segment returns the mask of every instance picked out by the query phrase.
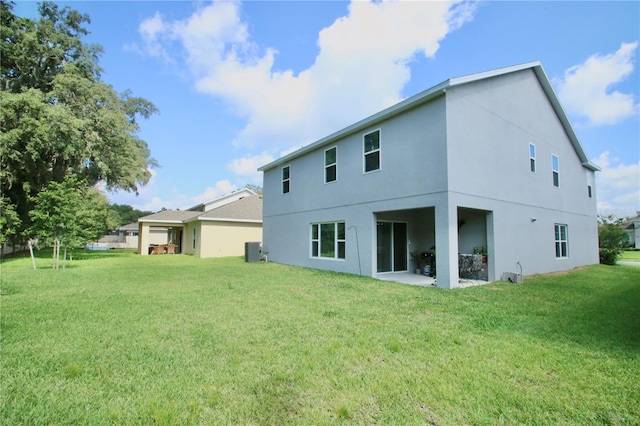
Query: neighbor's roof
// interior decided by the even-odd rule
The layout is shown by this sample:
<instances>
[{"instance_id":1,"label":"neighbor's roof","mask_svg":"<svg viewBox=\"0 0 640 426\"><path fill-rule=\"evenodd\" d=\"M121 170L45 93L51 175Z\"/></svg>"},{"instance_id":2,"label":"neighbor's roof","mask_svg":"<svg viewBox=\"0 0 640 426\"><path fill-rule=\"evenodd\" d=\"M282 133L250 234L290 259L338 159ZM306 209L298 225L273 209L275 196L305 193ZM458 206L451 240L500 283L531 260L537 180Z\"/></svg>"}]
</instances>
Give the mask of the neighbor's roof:
<instances>
[{"instance_id":1,"label":"neighbor's roof","mask_svg":"<svg viewBox=\"0 0 640 426\"><path fill-rule=\"evenodd\" d=\"M165 210L160 212L150 215L139 218L137 222L151 222L174 223L181 223L197 216L202 213L193 211L169 210Z\"/></svg>"},{"instance_id":2,"label":"neighbor's roof","mask_svg":"<svg viewBox=\"0 0 640 426\"><path fill-rule=\"evenodd\" d=\"M578 139L540 62L536 61L518 65L496 69L488 71L450 79L445 81L377 113L291 153L259 168L258 171L265 171L284 164L311 151L315 150L322 146L332 143L351 134L361 131L383 120L393 117L442 95L450 88L519 71L529 69L533 71L549 100L584 167L594 171L600 171L599 167L589 161Z\"/></svg>"},{"instance_id":3,"label":"neighbor's roof","mask_svg":"<svg viewBox=\"0 0 640 426\"><path fill-rule=\"evenodd\" d=\"M143 217L137 221L146 223L179 224L200 220L205 220L245 222L251 222L262 223L262 197L258 195L250 195L206 212L173 210L167 210Z\"/></svg>"},{"instance_id":4,"label":"neighbor's roof","mask_svg":"<svg viewBox=\"0 0 640 426\"><path fill-rule=\"evenodd\" d=\"M258 195L252 195L214 209L208 211L191 220L214 220L225 221L262 222L262 197Z\"/></svg>"}]
</instances>

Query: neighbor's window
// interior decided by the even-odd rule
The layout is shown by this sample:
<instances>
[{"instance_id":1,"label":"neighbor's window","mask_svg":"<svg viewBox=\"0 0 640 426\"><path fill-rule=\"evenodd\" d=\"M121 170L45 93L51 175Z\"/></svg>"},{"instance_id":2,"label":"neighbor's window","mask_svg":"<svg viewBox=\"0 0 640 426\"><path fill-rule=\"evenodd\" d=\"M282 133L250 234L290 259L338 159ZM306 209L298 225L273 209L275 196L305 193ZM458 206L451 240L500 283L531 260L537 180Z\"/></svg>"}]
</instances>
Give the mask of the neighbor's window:
<instances>
[{"instance_id":1,"label":"neighbor's window","mask_svg":"<svg viewBox=\"0 0 640 426\"><path fill-rule=\"evenodd\" d=\"M568 226L564 224L555 224L555 250L556 258L560 259L568 257Z\"/></svg>"},{"instance_id":2,"label":"neighbor's window","mask_svg":"<svg viewBox=\"0 0 640 426\"><path fill-rule=\"evenodd\" d=\"M193 234L192 239L192 249L196 250L196 230L194 227L192 234Z\"/></svg>"},{"instance_id":3,"label":"neighbor's window","mask_svg":"<svg viewBox=\"0 0 640 426\"><path fill-rule=\"evenodd\" d=\"M559 187L559 159L556 155L552 155L552 159L553 179L553 184L555 187Z\"/></svg>"},{"instance_id":4,"label":"neighbor's window","mask_svg":"<svg viewBox=\"0 0 640 426\"><path fill-rule=\"evenodd\" d=\"M365 173L381 169L380 168L380 130L377 130L364 136L364 171Z\"/></svg>"},{"instance_id":5,"label":"neighbor's window","mask_svg":"<svg viewBox=\"0 0 640 426\"><path fill-rule=\"evenodd\" d=\"M592 198L593 194L592 196L592 186L590 185L587 186L588 192L587 190L588 194L588 197L591 198Z\"/></svg>"},{"instance_id":6,"label":"neighbor's window","mask_svg":"<svg viewBox=\"0 0 640 426\"><path fill-rule=\"evenodd\" d=\"M534 173L536 172L536 152L535 145L531 143L529 145L529 153L530 171Z\"/></svg>"},{"instance_id":7,"label":"neighbor's window","mask_svg":"<svg viewBox=\"0 0 640 426\"><path fill-rule=\"evenodd\" d=\"M329 149L325 150L325 183L333 182L337 180L337 146Z\"/></svg>"},{"instance_id":8,"label":"neighbor's window","mask_svg":"<svg viewBox=\"0 0 640 426\"><path fill-rule=\"evenodd\" d=\"M290 166L286 166L282 168L282 193L285 194L290 192Z\"/></svg>"},{"instance_id":9,"label":"neighbor's window","mask_svg":"<svg viewBox=\"0 0 640 426\"><path fill-rule=\"evenodd\" d=\"M318 258L345 259L346 250L345 227L345 222L329 222L327 223L317 223L311 224L311 256Z\"/></svg>"}]
</instances>

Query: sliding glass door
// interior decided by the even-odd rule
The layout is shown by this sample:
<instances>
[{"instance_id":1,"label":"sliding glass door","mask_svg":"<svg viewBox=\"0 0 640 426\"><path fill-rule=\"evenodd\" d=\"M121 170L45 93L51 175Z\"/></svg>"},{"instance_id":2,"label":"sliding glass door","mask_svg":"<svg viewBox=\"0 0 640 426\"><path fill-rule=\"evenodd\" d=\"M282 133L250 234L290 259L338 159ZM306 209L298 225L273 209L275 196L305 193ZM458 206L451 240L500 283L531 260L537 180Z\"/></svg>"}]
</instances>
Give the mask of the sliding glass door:
<instances>
[{"instance_id":1,"label":"sliding glass door","mask_svg":"<svg viewBox=\"0 0 640 426\"><path fill-rule=\"evenodd\" d=\"M377 224L377 272L394 272L407 270L407 224L402 222L393 222L379 221Z\"/></svg>"}]
</instances>

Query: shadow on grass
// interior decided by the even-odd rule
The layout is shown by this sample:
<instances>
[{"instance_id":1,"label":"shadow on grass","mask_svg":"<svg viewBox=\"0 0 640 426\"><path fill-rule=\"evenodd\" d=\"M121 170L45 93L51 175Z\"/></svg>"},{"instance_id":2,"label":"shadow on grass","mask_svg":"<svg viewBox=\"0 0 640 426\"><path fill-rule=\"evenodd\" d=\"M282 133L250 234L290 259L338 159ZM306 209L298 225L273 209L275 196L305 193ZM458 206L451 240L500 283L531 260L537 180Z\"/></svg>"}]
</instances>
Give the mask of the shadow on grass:
<instances>
[{"instance_id":1,"label":"shadow on grass","mask_svg":"<svg viewBox=\"0 0 640 426\"><path fill-rule=\"evenodd\" d=\"M612 276L613 281L601 280L601 274L595 274L593 282L584 285L580 282L568 284L578 287L578 293L572 298L563 298L562 306L552 310L541 322L537 332L544 338L556 338L603 350L614 350L637 351L640 347L640 269L632 266L616 266L604 271Z\"/></svg>"},{"instance_id":2,"label":"shadow on grass","mask_svg":"<svg viewBox=\"0 0 640 426\"><path fill-rule=\"evenodd\" d=\"M67 262L71 257L73 261L80 260L108 258L131 256L137 252L131 249L119 249L100 251L96 251L86 250L82 248L77 248L72 250L67 251ZM33 251L34 257L39 266L42 261L52 260L53 255L53 251L50 247L43 249L37 249ZM22 251L20 252L6 255L2 257L2 263L6 263L16 261L21 261L30 257L29 251ZM64 250L61 250L60 255L60 264L62 264L64 255Z\"/></svg>"}]
</instances>

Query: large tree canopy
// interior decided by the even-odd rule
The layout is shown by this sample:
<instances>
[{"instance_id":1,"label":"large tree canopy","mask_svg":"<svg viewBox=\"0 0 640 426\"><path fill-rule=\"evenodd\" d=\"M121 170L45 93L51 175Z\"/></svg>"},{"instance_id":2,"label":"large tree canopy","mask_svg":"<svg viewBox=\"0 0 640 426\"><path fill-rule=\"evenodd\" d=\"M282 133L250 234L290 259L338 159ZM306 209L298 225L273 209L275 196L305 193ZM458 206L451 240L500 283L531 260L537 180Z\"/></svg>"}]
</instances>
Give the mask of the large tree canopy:
<instances>
[{"instance_id":1,"label":"large tree canopy","mask_svg":"<svg viewBox=\"0 0 640 426\"><path fill-rule=\"evenodd\" d=\"M90 22L88 16L46 1L39 6L40 19L35 20L19 17L13 14L13 5L5 0L1 0L0 19L1 40L0 101L2 105L0 116L0 206L16 215L11 222L0 221L0 239L14 233L19 235L29 228L31 218L29 213L33 208L38 194L52 182L61 183L71 176L91 187L103 182L107 189L122 189L135 192L151 178L150 168L156 166L146 142L139 138L138 117L147 118L157 111L155 106L145 99L132 96L130 92L116 93L113 88L101 81L98 59L102 50L100 46L84 44L82 37L88 33L83 25Z\"/></svg>"}]
</instances>

